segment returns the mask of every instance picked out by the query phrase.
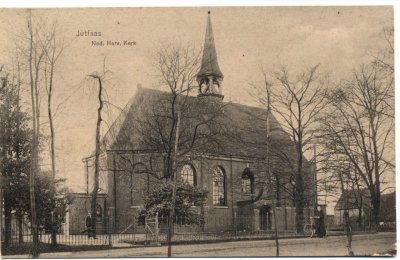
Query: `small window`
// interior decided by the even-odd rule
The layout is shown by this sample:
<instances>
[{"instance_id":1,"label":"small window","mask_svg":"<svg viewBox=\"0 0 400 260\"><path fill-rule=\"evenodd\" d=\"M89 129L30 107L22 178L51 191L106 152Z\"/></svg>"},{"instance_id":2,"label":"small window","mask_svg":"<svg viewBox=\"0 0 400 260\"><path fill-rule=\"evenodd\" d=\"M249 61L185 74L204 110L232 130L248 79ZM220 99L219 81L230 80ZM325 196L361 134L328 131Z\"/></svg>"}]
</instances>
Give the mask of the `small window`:
<instances>
[{"instance_id":1,"label":"small window","mask_svg":"<svg viewBox=\"0 0 400 260\"><path fill-rule=\"evenodd\" d=\"M226 205L225 182L225 174L222 168L218 166L213 172L213 205L218 206L224 206Z\"/></svg>"},{"instance_id":2,"label":"small window","mask_svg":"<svg viewBox=\"0 0 400 260\"><path fill-rule=\"evenodd\" d=\"M195 186L196 184L195 179L195 175L194 170L192 166L188 164L187 164L183 166L181 171L180 174L181 179L185 182L192 186Z\"/></svg>"},{"instance_id":3,"label":"small window","mask_svg":"<svg viewBox=\"0 0 400 260\"><path fill-rule=\"evenodd\" d=\"M102 222L103 214L102 208L98 203L96 206L96 222Z\"/></svg>"},{"instance_id":4,"label":"small window","mask_svg":"<svg viewBox=\"0 0 400 260\"><path fill-rule=\"evenodd\" d=\"M241 180L242 192L244 193L248 193L252 194L254 191L254 176L251 171L247 168L246 168L242 175Z\"/></svg>"},{"instance_id":5,"label":"small window","mask_svg":"<svg viewBox=\"0 0 400 260\"><path fill-rule=\"evenodd\" d=\"M245 193L251 193L251 183L250 179L246 176L242 176L242 192Z\"/></svg>"}]
</instances>

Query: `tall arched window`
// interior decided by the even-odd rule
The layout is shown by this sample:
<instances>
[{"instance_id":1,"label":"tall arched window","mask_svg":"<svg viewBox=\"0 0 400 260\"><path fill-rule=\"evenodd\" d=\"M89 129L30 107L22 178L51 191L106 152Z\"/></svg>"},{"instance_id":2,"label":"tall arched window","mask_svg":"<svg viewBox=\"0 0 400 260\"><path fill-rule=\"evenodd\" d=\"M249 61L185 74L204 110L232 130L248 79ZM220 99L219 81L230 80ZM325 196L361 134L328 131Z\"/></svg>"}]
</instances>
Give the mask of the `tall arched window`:
<instances>
[{"instance_id":1,"label":"tall arched window","mask_svg":"<svg viewBox=\"0 0 400 260\"><path fill-rule=\"evenodd\" d=\"M194 169L191 165L187 164L185 164L182 168L180 174L181 179L185 182L192 186L194 186L196 185L196 181L195 176Z\"/></svg>"},{"instance_id":2,"label":"tall arched window","mask_svg":"<svg viewBox=\"0 0 400 260\"><path fill-rule=\"evenodd\" d=\"M247 168L246 168L242 175L241 179L242 191L244 193L251 193L251 195L254 191L254 176L251 171Z\"/></svg>"},{"instance_id":3,"label":"tall arched window","mask_svg":"<svg viewBox=\"0 0 400 260\"><path fill-rule=\"evenodd\" d=\"M224 171L222 167L219 166L213 170L213 205L220 206L225 206L226 204L225 184L225 175Z\"/></svg>"}]
</instances>

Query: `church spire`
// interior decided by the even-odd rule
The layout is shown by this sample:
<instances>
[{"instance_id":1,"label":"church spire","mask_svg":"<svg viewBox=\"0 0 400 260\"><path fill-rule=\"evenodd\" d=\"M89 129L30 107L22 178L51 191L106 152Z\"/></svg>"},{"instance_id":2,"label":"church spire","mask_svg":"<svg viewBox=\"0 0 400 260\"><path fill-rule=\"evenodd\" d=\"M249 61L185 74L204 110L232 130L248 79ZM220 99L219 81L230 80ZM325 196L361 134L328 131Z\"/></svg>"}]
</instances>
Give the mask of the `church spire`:
<instances>
[{"instance_id":1,"label":"church spire","mask_svg":"<svg viewBox=\"0 0 400 260\"><path fill-rule=\"evenodd\" d=\"M199 85L199 96L205 96L207 95L223 97L221 90L221 83L223 79L223 75L220 69L218 64L216 51L213 32L212 27L210 13L212 12L208 12L206 32L203 51L202 61L200 70L197 76L197 81Z\"/></svg>"}]
</instances>

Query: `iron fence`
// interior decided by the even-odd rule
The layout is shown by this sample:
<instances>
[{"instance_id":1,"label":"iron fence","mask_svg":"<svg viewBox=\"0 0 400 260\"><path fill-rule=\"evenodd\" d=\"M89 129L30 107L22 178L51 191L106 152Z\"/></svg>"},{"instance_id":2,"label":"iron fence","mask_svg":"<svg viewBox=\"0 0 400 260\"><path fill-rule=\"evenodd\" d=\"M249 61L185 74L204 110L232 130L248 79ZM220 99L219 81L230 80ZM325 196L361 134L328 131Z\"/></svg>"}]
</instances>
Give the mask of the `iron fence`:
<instances>
[{"instance_id":1,"label":"iron fence","mask_svg":"<svg viewBox=\"0 0 400 260\"><path fill-rule=\"evenodd\" d=\"M118 215L115 219L96 222L95 237L89 236L85 220L80 218L73 219L69 219L64 223L58 225L56 237L58 245L79 246L100 246L127 247L139 244L148 244L153 242L162 243L166 243L166 238L168 223L168 219L162 216L148 219L144 221L136 216L128 215ZM270 217L256 216L237 216L232 219L228 219L224 216L208 216L202 221L197 221L190 220L184 217L174 217L173 236L172 241L181 243L199 241L208 241L206 242L252 239L267 239L275 237L275 230ZM29 222L25 221L21 224L16 221L12 221L10 245L12 245L32 242L31 228ZM278 226L278 233L279 237L286 237L301 236L304 234L297 234L294 227L282 224ZM51 244L51 232L42 227L39 230L39 238L41 243L47 244Z\"/></svg>"},{"instance_id":2,"label":"iron fence","mask_svg":"<svg viewBox=\"0 0 400 260\"><path fill-rule=\"evenodd\" d=\"M165 242L166 238L168 223L168 219L162 216L144 221L140 220L137 216L127 215L118 215L114 222L105 220L96 222L95 239L91 234L87 227L84 219L80 218L69 219L64 223L60 223L57 228L56 240L58 244L65 245L100 245L123 246L130 246L136 244L145 244L154 241L161 242ZM177 242L192 241L209 241L230 240L252 238L266 238L271 237L275 234L270 224L254 226L255 219L248 217L237 217L229 223L224 216L208 216L202 221L197 222L184 217L176 216L173 221L173 241ZM29 222L24 221L21 227L16 221L12 221L10 244L16 244L32 242L32 236ZM41 243L51 244L51 231L41 227L39 230L39 239ZM293 235L295 232L288 230L280 230L280 235ZM258 220L262 223L266 221L261 218Z\"/></svg>"}]
</instances>

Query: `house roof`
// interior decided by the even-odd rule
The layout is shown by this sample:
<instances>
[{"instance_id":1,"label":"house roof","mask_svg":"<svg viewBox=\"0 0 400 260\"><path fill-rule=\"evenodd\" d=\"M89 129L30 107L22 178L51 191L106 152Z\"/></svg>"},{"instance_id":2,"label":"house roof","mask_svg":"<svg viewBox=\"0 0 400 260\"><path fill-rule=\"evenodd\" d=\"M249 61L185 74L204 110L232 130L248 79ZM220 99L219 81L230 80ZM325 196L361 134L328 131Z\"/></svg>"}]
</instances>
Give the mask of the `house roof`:
<instances>
[{"instance_id":1,"label":"house roof","mask_svg":"<svg viewBox=\"0 0 400 260\"><path fill-rule=\"evenodd\" d=\"M368 189L361 189L359 193L355 190L345 190L341 195L337 203L336 202L335 210L356 209L358 209L361 202L361 198L362 198L363 206L369 206L369 198L370 194Z\"/></svg>"},{"instance_id":2,"label":"house roof","mask_svg":"<svg viewBox=\"0 0 400 260\"><path fill-rule=\"evenodd\" d=\"M359 193L353 190L347 190L342 194L337 203L334 210L357 209L360 204L360 197L364 198L363 199L362 208L364 211L368 211L371 209L370 198L370 193L368 189L362 189ZM396 221L396 192L390 192L392 193L381 194L380 203L380 221ZM345 206L347 202L347 207Z\"/></svg>"},{"instance_id":3,"label":"house roof","mask_svg":"<svg viewBox=\"0 0 400 260\"><path fill-rule=\"evenodd\" d=\"M221 116L216 119L217 123L215 127L219 127L225 129L215 135L216 142L206 147L208 153L247 157L258 158L265 157L267 138L266 132L267 128L266 117L266 109L227 102L223 102L223 112ZM150 150L155 148L143 141L143 133L137 127L145 120L150 120L150 111L164 102L170 97L170 93L152 89L139 88L134 97L130 100L121 113L109 129L102 140L103 150ZM294 147L288 135L284 131L273 115L270 116L270 128L271 144L279 145L289 148ZM187 102L190 116L205 112L204 107L207 103L203 100L210 97L205 97L187 96Z\"/></svg>"}]
</instances>

